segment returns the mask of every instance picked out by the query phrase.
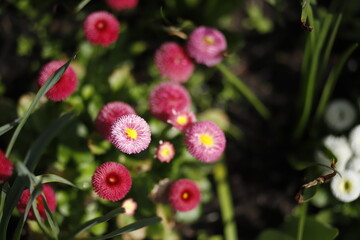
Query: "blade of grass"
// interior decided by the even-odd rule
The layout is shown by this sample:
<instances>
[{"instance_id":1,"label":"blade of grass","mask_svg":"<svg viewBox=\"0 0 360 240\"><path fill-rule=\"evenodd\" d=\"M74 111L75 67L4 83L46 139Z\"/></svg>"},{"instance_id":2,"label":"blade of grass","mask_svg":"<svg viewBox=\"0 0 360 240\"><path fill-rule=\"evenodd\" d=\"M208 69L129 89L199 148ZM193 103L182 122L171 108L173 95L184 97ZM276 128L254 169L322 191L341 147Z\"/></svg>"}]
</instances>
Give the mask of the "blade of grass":
<instances>
[{"instance_id":1,"label":"blade of grass","mask_svg":"<svg viewBox=\"0 0 360 240\"><path fill-rule=\"evenodd\" d=\"M65 184L71 186L75 188L79 188L77 186L69 181L68 180L56 175L52 174L44 174L36 177L39 179L41 179L41 182L44 183L48 183L55 182Z\"/></svg>"},{"instance_id":2,"label":"blade of grass","mask_svg":"<svg viewBox=\"0 0 360 240\"><path fill-rule=\"evenodd\" d=\"M44 206L45 208L46 218L48 223L49 223L52 234L52 236L55 238L53 239L58 239L59 232L60 232L58 224L47 203L46 198L44 194L42 194Z\"/></svg>"},{"instance_id":3,"label":"blade of grass","mask_svg":"<svg viewBox=\"0 0 360 240\"><path fill-rule=\"evenodd\" d=\"M253 106L264 119L268 119L270 117L270 113L269 111L250 89L236 76L224 65L224 64L220 63L214 66L219 70L220 70L227 80L237 88L240 92Z\"/></svg>"},{"instance_id":4,"label":"blade of grass","mask_svg":"<svg viewBox=\"0 0 360 240\"><path fill-rule=\"evenodd\" d=\"M0 127L0 136L4 134L10 130L15 126L17 125L20 120L20 118L18 118L13 121Z\"/></svg>"},{"instance_id":5,"label":"blade of grass","mask_svg":"<svg viewBox=\"0 0 360 240\"><path fill-rule=\"evenodd\" d=\"M308 206L307 202L304 202L304 203L300 205L300 217L298 225L297 238L297 240L303 240L303 235L305 226L307 211L307 206Z\"/></svg>"}]
</instances>

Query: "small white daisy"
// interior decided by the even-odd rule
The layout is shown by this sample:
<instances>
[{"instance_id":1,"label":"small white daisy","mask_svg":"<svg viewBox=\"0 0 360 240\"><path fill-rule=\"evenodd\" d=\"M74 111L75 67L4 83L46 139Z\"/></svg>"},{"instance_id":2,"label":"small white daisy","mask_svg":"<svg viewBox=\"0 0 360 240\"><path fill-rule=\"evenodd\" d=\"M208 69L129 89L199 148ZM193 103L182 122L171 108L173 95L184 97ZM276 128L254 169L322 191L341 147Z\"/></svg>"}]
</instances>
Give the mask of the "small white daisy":
<instances>
[{"instance_id":1,"label":"small white daisy","mask_svg":"<svg viewBox=\"0 0 360 240\"><path fill-rule=\"evenodd\" d=\"M326 110L324 118L325 118L325 122L329 128L330 128L336 131L342 131L346 130L351 127L354 123L356 118L356 111L354 106L348 101L344 99L336 99L338 100L333 100L328 106Z\"/></svg>"},{"instance_id":2,"label":"small white daisy","mask_svg":"<svg viewBox=\"0 0 360 240\"><path fill-rule=\"evenodd\" d=\"M339 200L345 202L350 202L356 200L360 195L360 175L354 171L348 170L346 171L341 172L341 177L340 175L336 175L331 182L331 190L334 196Z\"/></svg>"},{"instance_id":3,"label":"small white daisy","mask_svg":"<svg viewBox=\"0 0 360 240\"><path fill-rule=\"evenodd\" d=\"M352 157L354 158L350 159L346 166L347 169L354 171L358 173L360 173L360 157Z\"/></svg>"},{"instance_id":4,"label":"small white daisy","mask_svg":"<svg viewBox=\"0 0 360 240\"><path fill-rule=\"evenodd\" d=\"M351 148L355 154L356 155L360 157L360 125L356 125L351 131L349 137L350 144Z\"/></svg>"}]
</instances>

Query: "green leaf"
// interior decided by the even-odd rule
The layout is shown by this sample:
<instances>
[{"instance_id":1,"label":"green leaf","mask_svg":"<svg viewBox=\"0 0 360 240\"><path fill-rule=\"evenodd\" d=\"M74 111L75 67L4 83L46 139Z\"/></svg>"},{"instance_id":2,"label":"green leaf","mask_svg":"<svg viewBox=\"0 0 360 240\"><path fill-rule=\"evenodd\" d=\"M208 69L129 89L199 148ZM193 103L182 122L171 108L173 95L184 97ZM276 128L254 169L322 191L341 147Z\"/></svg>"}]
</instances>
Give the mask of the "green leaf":
<instances>
[{"instance_id":1,"label":"green leaf","mask_svg":"<svg viewBox=\"0 0 360 240\"><path fill-rule=\"evenodd\" d=\"M302 198L303 202L306 202L311 200L315 195L317 191L317 186L312 186L314 187L306 188L303 190Z\"/></svg>"},{"instance_id":2,"label":"green leaf","mask_svg":"<svg viewBox=\"0 0 360 240\"><path fill-rule=\"evenodd\" d=\"M330 162L330 164L333 160L334 162L335 163L337 162L337 158L333 152L324 145L322 143L319 147L319 149Z\"/></svg>"},{"instance_id":3,"label":"green leaf","mask_svg":"<svg viewBox=\"0 0 360 240\"><path fill-rule=\"evenodd\" d=\"M294 240L296 239L283 232L278 230L272 229L267 229L262 232L257 239L258 240Z\"/></svg>"},{"instance_id":4,"label":"green leaf","mask_svg":"<svg viewBox=\"0 0 360 240\"><path fill-rule=\"evenodd\" d=\"M62 183L73 187L78 188L76 185L69 181L57 175L53 174L43 174L36 177L40 180L41 178L41 182L44 183L49 183L53 182Z\"/></svg>"},{"instance_id":5,"label":"green leaf","mask_svg":"<svg viewBox=\"0 0 360 240\"><path fill-rule=\"evenodd\" d=\"M19 118L15 119L15 120L0 127L0 136L4 134L10 130L15 126L16 126L21 119Z\"/></svg>"}]
</instances>

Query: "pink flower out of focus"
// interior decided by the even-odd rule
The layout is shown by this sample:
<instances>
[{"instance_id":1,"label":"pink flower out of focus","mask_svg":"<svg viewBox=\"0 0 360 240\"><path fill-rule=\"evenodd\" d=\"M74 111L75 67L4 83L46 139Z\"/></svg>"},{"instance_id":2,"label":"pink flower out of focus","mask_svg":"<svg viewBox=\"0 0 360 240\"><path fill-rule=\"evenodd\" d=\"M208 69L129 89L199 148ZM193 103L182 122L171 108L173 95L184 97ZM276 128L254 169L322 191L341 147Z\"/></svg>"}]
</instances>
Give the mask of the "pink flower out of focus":
<instances>
[{"instance_id":1,"label":"pink flower out of focus","mask_svg":"<svg viewBox=\"0 0 360 240\"><path fill-rule=\"evenodd\" d=\"M162 142L162 140L159 146L156 150L156 158L158 158L161 162L165 162L169 163L173 158L175 154L175 150L173 144L172 144L169 142Z\"/></svg>"},{"instance_id":2,"label":"pink flower out of focus","mask_svg":"<svg viewBox=\"0 0 360 240\"><path fill-rule=\"evenodd\" d=\"M146 121L138 115L134 114L129 114L121 117L117 119L114 123L111 128L111 141L113 145L123 152L129 154L138 153L144 150L149 146L151 139L151 133L150 128Z\"/></svg>"},{"instance_id":3,"label":"pink flower out of focus","mask_svg":"<svg viewBox=\"0 0 360 240\"><path fill-rule=\"evenodd\" d=\"M194 113L187 111L183 112L179 112L181 113L175 112L171 115L170 116L167 122L173 126L181 131L183 131L189 126L196 121L196 117L195 117Z\"/></svg>"},{"instance_id":4,"label":"pink flower out of focus","mask_svg":"<svg viewBox=\"0 0 360 240\"><path fill-rule=\"evenodd\" d=\"M135 212L137 208L137 202L135 201L131 198L128 199L127 199L122 203L121 207L125 209L125 213L123 214L130 216L134 215Z\"/></svg>"},{"instance_id":5,"label":"pink flower out of focus","mask_svg":"<svg viewBox=\"0 0 360 240\"><path fill-rule=\"evenodd\" d=\"M92 185L94 190L100 198L111 201L117 201L125 197L126 194L130 191L132 184L132 179L130 174L126 167L119 163L113 162L105 162L96 169L93 175L92 180Z\"/></svg>"},{"instance_id":6,"label":"pink flower out of focus","mask_svg":"<svg viewBox=\"0 0 360 240\"><path fill-rule=\"evenodd\" d=\"M0 150L0 184L4 183L12 174L13 170L13 163L7 158L2 150Z\"/></svg>"},{"instance_id":7,"label":"pink flower out of focus","mask_svg":"<svg viewBox=\"0 0 360 240\"><path fill-rule=\"evenodd\" d=\"M51 186L47 184L42 184L43 188L42 192L45 196L47 204L51 212L54 212L57 204L56 200L56 196L54 191L51 187ZM26 206L31 196L30 191L31 190L28 189L24 190L19 199L17 206L18 211L22 214L25 212ZM43 197L41 193L36 199L36 206L42 220L46 219L46 212ZM35 220L36 218L32 207L31 207L29 212L27 218L31 220Z\"/></svg>"},{"instance_id":8,"label":"pink flower out of focus","mask_svg":"<svg viewBox=\"0 0 360 240\"><path fill-rule=\"evenodd\" d=\"M87 38L89 42L95 45L101 45L105 48L116 41L118 37L120 29L120 24L116 17L110 13L105 11L97 11L99 12L94 12L88 15L85 20L83 25L85 37Z\"/></svg>"},{"instance_id":9,"label":"pink flower out of focus","mask_svg":"<svg viewBox=\"0 0 360 240\"><path fill-rule=\"evenodd\" d=\"M168 42L161 45L159 49L157 49L156 53L154 58L156 66L160 72L163 78L168 78L172 81L180 83L186 82L191 76L193 72L194 66L192 61L181 46L174 42Z\"/></svg>"},{"instance_id":10,"label":"pink flower out of focus","mask_svg":"<svg viewBox=\"0 0 360 240\"><path fill-rule=\"evenodd\" d=\"M186 129L185 134L185 141L188 150L190 154L199 160L207 163L214 162L219 159L225 148L226 143L226 139L224 134L222 130L214 123L210 121L201 121L193 124Z\"/></svg>"},{"instance_id":11,"label":"pink flower out of focus","mask_svg":"<svg viewBox=\"0 0 360 240\"><path fill-rule=\"evenodd\" d=\"M185 87L184 87L179 84L168 82L164 82L154 87L151 91L149 99L150 111L155 117L165 122L168 120L173 112L181 112L185 111L189 108L191 103L191 99L189 94Z\"/></svg>"},{"instance_id":12,"label":"pink flower out of focus","mask_svg":"<svg viewBox=\"0 0 360 240\"><path fill-rule=\"evenodd\" d=\"M113 101L115 102L110 102L103 106L100 110L98 114L95 122L97 130L101 135L104 139L106 139L111 142L111 133L110 131L111 127L116 120L120 117L124 115L131 114L135 114L135 110L129 105L123 102L117 101Z\"/></svg>"},{"instance_id":13,"label":"pink flower out of focus","mask_svg":"<svg viewBox=\"0 0 360 240\"><path fill-rule=\"evenodd\" d=\"M105 0L108 6L114 10L119 11L126 10L134 8L138 5L138 0Z\"/></svg>"},{"instance_id":14,"label":"pink flower out of focus","mask_svg":"<svg viewBox=\"0 0 360 240\"><path fill-rule=\"evenodd\" d=\"M190 56L195 59L196 62L204 64L208 66L213 66L222 61L223 57L223 53L227 47L227 43L225 38L223 34L219 31L217 29L200 26L193 31L190 35L187 44L187 51Z\"/></svg>"},{"instance_id":15,"label":"pink flower out of focus","mask_svg":"<svg viewBox=\"0 0 360 240\"><path fill-rule=\"evenodd\" d=\"M71 66L68 67L62 76L58 81L46 94L47 98L53 101L61 101L65 99L75 91L78 83L77 75ZM66 63L62 61L51 61L42 67L40 71L39 70L39 75L37 81L39 87L42 87L51 75L62 66Z\"/></svg>"},{"instance_id":16,"label":"pink flower out of focus","mask_svg":"<svg viewBox=\"0 0 360 240\"><path fill-rule=\"evenodd\" d=\"M169 201L171 205L175 210L183 212L189 211L193 209L199 204L201 197L201 193L199 189L196 184L192 181L188 179L180 179L172 184L170 188L169 195Z\"/></svg>"}]
</instances>

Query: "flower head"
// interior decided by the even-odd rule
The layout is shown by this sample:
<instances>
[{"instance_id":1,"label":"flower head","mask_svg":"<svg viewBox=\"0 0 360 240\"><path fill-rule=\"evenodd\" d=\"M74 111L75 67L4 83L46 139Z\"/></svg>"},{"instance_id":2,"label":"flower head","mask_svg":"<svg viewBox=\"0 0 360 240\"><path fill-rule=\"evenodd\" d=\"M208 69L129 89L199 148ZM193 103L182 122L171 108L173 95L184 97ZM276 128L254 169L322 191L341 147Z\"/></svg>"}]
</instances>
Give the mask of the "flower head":
<instances>
[{"instance_id":1,"label":"flower head","mask_svg":"<svg viewBox=\"0 0 360 240\"><path fill-rule=\"evenodd\" d=\"M221 32L216 29L203 26L200 26L193 31L190 35L187 44L187 50L189 55L197 61L195 62L204 64L208 66L213 66L220 62L223 58L223 51L227 49L227 44L226 40L224 36Z\"/></svg>"},{"instance_id":2,"label":"flower head","mask_svg":"<svg viewBox=\"0 0 360 240\"><path fill-rule=\"evenodd\" d=\"M354 157L348 161L347 166L346 164L346 169L349 169L358 173L360 173L360 157L354 156L356 157Z\"/></svg>"},{"instance_id":3,"label":"flower head","mask_svg":"<svg viewBox=\"0 0 360 240\"><path fill-rule=\"evenodd\" d=\"M172 184L170 188L169 195L169 201L172 206L175 210L183 212L192 210L193 209L199 204L201 196L201 193L199 189L196 184L192 181L188 179L180 179Z\"/></svg>"},{"instance_id":4,"label":"flower head","mask_svg":"<svg viewBox=\"0 0 360 240\"><path fill-rule=\"evenodd\" d=\"M352 129L350 133L349 138L351 148L355 154L356 155L360 157L360 125L358 125Z\"/></svg>"},{"instance_id":5,"label":"flower head","mask_svg":"<svg viewBox=\"0 0 360 240\"><path fill-rule=\"evenodd\" d=\"M201 161L209 163L218 160L220 156L223 152L225 148L226 143L226 139L224 134L222 130L214 123L210 121L201 121L193 124L186 129L185 134L185 141L188 150L190 154Z\"/></svg>"},{"instance_id":6,"label":"flower head","mask_svg":"<svg viewBox=\"0 0 360 240\"><path fill-rule=\"evenodd\" d=\"M102 136L104 138L108 140L109 141L111 141L111 136L110 131L111 127L115 121L115 120L124 115L129 114L135 114L135 110L129 105L123 102L117 101L113 101L115 102L110 102L103 106L100 110L97 116L96 121L96 127L98 131Z\"/></svg>"},{"instance_id":7,"label":"flower head","mask_svg":"<svg viewBox=\"0 0 360 240\"><path fill-rule=\"evenodd\" d=\"M196 121L196 117L195 117L194 113L187 111L183 111L185 112L175 112L172 114L170 116L167 122L175 127L181 131L183 131L189 126Z\"/></svg>"},{"instance_id":8,"label":"flower head","mask_svg":"<svg viewBox=\"0 0 360 240\"><path fill-rule=\"evenodd\" d=\"M120 28L120 24L116 17L110 13L105 11L99 11L91 13L87 16L85 20L83 25L85 37L86 37L88 41L95 45L102 45L104 48L116 41L118 37Z\"/></svg>"},{"instance_id":9,"label":"flower head","mask_svg":"<svg viewBox=\"0 0 360 240\"><path fill-rule=\"evenodd\" d=\"M53 101L61 101L65 99L74 92L77 86L78 81L77 76L75 72L70 65L66 70L62 76L58 81L46 94L47 98ZM62 61L51 61L42 67L42 69L40 70L37 82L40 87L43 86L50 76L63 65L66 63Z\"/></svg>"},{"instance_id":10,"label":"flower head","mask_svg":"<svg viewBox=\"0 0 360 240\"><path fill-rule=\"evenodd\" d=\"M2 150L0 150L0 184L1 184L7 180L12 174L13 170L13 163L7 158Z\"/></svg>"},{"instance_id":11,"label":"flower head","mask_svg":"<svg viewBox=\"0 0 360 240\"><path fill-rule=\"evenodd\" d=\"M348 129L353 124L354 124L356 117L356 111L352 104L348 101L344 99L338 99L332 101L327 108L324 116L325 122L328 126L330 128L336 131L343 131Z\"/></svg>"},{"instance_id":12,"label":"flower head","mask_svg":"<svg viewBox=\"0 0 360 240\"><path fill-rule=\"evenodd\" d=\"M154 87L151 92L149 98L150 110L153 115L159 119L166 122L174 111L177 112L181 112L185 111L189 108L191 103L191 99L188 91L184 87L179 84L167 82L164 82Z\"/></svg>"},{"instance_id":13,"label":"flower head","mask_svg":"<svg viewBox=\"0 0 360 240\"><path fill-rule=\"evenodd\" d=\"M54 212L57 204L56 200L56 196L54 191L51 186L47 184L43 184L42 187L43 187L42 192L43 193L41 194L37 196L36 201L36 203L37 209L40 215L42 220L46 219L46 213L44 201L42 194L45 196L46 201L49 208L51 212ZM22 214L25 212L26 206L31 196L30 191L31 190L28 189L24 190L19 199L17 206L18 211ZM36 220L33 208L31 207L27 217L31 220Z\"/></svg>"},{"instance_id":14,"label":"flower head","mask_svg":"<svg viewBox=\"0 0 360 240\"><path fill-rule=\"evenodd\" d=\"M127 10L130 9L135 8L138 4L138 0L105 0L108 6L113 9L117 11Z\"/></svg>"},{"instance_id":15,"label":"flower head","mask_svg":"<svg viewBox=\"0 0 360 240\"><path fill-rule=\"evenodd\" d=\"M360 195L360 175L357 173L353 171L347 170L349 171L343 171L341 172L341 176L337 175L332 179L331 184L331 190L334 196L339 200L345 202L350 202L356 200Z\"/></svg>"},{"instance_id":16,"label":"flower head","mask_svg":"<svg viewBox=\"0 0 360 240\"><path fill-rule=\"evenodd\" d=\"M126 167L119 163L113 162L105 162L96 169L92 178L92 185L95 191L100 198L111 201L117 201L125 197L131 188L132 184L132 179L130 174Z\"/></svg>"},{"instance_id":17,"label":"flower head","mask_svg":"<svg viewBox=\"0 0 360 240\"><path fill-rule=\"evenodd\" d=\"M122 116L115 121L111 128L111 141L114 145L116 147L123 152L129 154L138 153L144 150L149 146L151 139L151 135L150 128L146 121L138 115L134 114L128 114Z\"/></svg>"},{"instance_id":18,"label":"flower head","mask_svg":"<svg viewBox=\"0 0 360 240\"><path fill-rule=\"evenodd\" d=\"M175 154L175 150L173 144L172 144L169 142L161 142L159 146L156 150L156 156L161 162L165 162L169 163L173 158Z\"/></svg>"},{"instance_id":19,"label":"flower head","mask_svg":"<svg viewBox=\"0 0 360 240\"><path fill-rule=\"evenodd\" d=\"M135 202L132 198L128 198L130 199L126 199L122 204L121 207L125 209L125 213L123 214L130 216L134 215L135 211L137 208L137 202Z\"/></svg>"},{"instance_id":20,"label":"flower head","mask_svg":"<svg viewBox=\"0 0 360 240\"><path fill-rule=\"evenodd\" d=\"M162 78L168 78L172 81L180 83L186 82L191 76L194 68L194 64L181 46L174 42L168 42L163 44L162 44L155 54L155 64L161 74Z\"/></svg>"}]
</instances>

